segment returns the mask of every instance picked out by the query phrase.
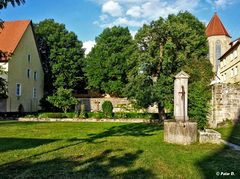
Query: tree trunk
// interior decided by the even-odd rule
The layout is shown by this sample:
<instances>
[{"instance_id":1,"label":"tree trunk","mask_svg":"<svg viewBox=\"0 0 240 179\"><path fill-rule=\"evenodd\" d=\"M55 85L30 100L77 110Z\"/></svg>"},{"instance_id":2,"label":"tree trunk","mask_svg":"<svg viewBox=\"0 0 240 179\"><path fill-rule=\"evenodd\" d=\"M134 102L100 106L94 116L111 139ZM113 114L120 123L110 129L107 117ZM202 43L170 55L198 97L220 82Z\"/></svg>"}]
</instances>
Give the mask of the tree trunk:
<instances>
[{"instance_id":1,"label":"tree trunk","mask_svg":"<svg viewBox=\"0 0 240 179\"><path fill-rule=\"evenodd\" d=\"M165 109L164 111L164 106L162 106L162 105L158 103L158 109L159 119L160 121L164 121L166 118Z\"/></svg>"},{"instance_id":2,"label":"tree trunk","mask_svg":"<svg viewBox=\"0 0 240 179\"><path fill-rule=\"evenodd\" d=\"M67 112L67 107L64 107L63 110L66 115Z\"/></svg>"}]
</instances>

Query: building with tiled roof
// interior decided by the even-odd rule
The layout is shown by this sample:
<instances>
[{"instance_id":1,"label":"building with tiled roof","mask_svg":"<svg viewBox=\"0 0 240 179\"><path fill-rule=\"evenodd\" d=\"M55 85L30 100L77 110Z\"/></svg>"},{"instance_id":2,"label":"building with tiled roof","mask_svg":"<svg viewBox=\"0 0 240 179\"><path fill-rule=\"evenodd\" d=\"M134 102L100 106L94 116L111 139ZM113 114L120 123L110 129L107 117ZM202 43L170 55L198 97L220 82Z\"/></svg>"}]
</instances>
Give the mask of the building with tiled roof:
<instances>
[{"instance_id":1,"label":"building with tiled roof","mask_svg":"<svg viewBox=\"0 0 240 179\"><path fill-rule=\"evenodd\" d=\"M224 26L219 17L217 13L215 13L208 25L205 32L207 37L209 48L209 59L211 63L213 66L213 72L216 73L217 73L220 62L219 58L230 48L231 37Z\"/></svg>"},{"instance_id":2,"label":"building with tiled roof","mask_svg":"<svg viewBox=\"0 0 240 179\"><path fill-rule=\"evenodd\" d=\"M0 99L0 112L13 112L20 111L31 112L39 110L39 101L43 96L43 92L44 76L42 67L36 43L33 30L32 22L29 20L23 20L19 21L3 22L3 28L0 28L0 51L4 52L9 55L0 58L0 64L8 74L0 76L6 79L8 92L7 93L7 98Z\"/></svg>"},{"instance_id":3,"label":"building with tiled roof","mask_svg":"<svg viewBox=\"0 0 240 179\"><path fill-rule=\"evenodd\" d=\"M240 55L239 57L240 51L240 38L237 39L231 42L231 37L224 26L217 13L215 13L208 25L205 32L208 40L209 48L209 59L213 66L213 70L216 74L216 77L215 82L228 83L236 83L240 82Z\"/></svg>"},{"instance_id":4,"label":"building with tiled roof","mask_svg":"<svg viewBox=\"0 0 240 179\"><path fill-rule=\"evenodd\" d=\"M222 83L239 83L240 81L240 39L237 39L230 43L231 46L230 49L223 54L220 58L220 78Z\"/></svg>"}]
</instances>

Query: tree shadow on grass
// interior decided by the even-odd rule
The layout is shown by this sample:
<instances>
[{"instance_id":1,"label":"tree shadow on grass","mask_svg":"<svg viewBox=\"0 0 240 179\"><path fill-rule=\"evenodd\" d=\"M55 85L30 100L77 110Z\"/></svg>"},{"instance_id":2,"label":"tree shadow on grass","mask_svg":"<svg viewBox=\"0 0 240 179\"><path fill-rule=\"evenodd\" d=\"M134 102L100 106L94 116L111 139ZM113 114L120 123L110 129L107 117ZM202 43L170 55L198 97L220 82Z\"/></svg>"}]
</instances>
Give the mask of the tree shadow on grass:
<instances>
[{"instance_id":1,"label":"tree shadow on grass","mask_svg":"<svg viewBox=\"0 0 240 179\"><path fill-rule=\"evenodd\" d=\"M95 142L95 140L104 138L108 137L119 136L128 136L141 137L145 137L155 135L153 132L161 130L163 130L163 126L161 125L155 124L137 123L132 123L130 124L129 124L117 126L112 127L105 131L100 133L94 134L88 134L89 138L86 139L87 142Z\"/></svg>"},{"instance_id":2,"label":"tree shadow on grass","mask_svg":"<svg viewBox=\"0 0 240 179\"><path fill-rule=\"evenodd\" d=\"M26 138L0 138L0 152L6 152L10 150L27 149L38 147L38 146L46 144L57 141L59 139L44 139Z\"/></svg>"},{"instance_id":3,"label":"tree shadow on grass","mask_svg":"<svg viewBox=\"0 0 240 179\"><path fill-rule=\"evenodd\" d=\"M204 178L211 178L228 177L232 178L237 177L235 178L240 178L240 151L235 151L227 146L225 146L220 150L219 150L207 157L197 163L197 167L200 168L201 173L203 174ZM232 131L230 136L228 140L226 141L231 142L231 140L235 135L239 135L240 132L239 127L236 126L240 124L236 124Z\"/></svg>"},{"instance_id":4,"label":"tree shadow on grass","mask_svg":"<svg viewBox=\"0 0 240 179\"><path fill-rule=\"evenodd\" d=\"M72 158L56 158L51 160L38 162L33 162L30 160L19 161L14 163L7 164L0 166L0 177L9 178L73 178L154 178L155 176L152 171L147 169L141 168L137 168L133 167L134 163L139 157L143 152L142 150L137 150L134 152L125 152L121 149L116 150L106 150L101 153L97 155L92 157L84 158L84 156L79 156Z\"/></svg>"}]
</instances>

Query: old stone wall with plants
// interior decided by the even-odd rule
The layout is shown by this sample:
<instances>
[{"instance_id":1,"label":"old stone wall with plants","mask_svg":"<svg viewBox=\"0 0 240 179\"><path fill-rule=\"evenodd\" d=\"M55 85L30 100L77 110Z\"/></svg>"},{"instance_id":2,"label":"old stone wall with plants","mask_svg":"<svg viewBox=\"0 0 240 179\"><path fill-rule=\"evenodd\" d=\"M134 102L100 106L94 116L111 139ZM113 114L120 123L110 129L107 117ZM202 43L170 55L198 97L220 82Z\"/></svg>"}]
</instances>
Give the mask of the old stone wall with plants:
<instances>
[{"instance_id":1,"label":"old stone wall with plants","mask_svg":"<svg viewBox=\"0 0 240 179\"><path fill-rule=\"evenodd\" d=\"M212 86L212 93L211 108L209 116L209 123L211 127L217 127L218 124L223 122L227 120L235 121L239 121L240 113L240 84L216 84Z\"/></svg>"}]
</instances>

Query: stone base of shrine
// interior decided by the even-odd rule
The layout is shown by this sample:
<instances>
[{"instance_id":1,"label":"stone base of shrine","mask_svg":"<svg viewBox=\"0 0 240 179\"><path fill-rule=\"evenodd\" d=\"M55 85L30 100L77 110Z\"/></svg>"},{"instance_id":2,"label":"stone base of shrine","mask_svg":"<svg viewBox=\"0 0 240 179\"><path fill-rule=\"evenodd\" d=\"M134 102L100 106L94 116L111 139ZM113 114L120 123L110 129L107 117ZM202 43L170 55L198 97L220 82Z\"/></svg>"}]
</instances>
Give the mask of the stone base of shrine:
<instances>
[{"instance_id":1,"label":"stone base of shrine","mask_svg":"<svg viewBox=\"0 0 240 179\"><path fill-rule=\"evenodd\" d=\"M189 145L189 144L197 142L197 136L198 132L197 127L197 123L195 122L185 122L177 121L179 122L168 121L164 121L164 141L166 142L178 144L185 145Z\"/></svg>"}]
</instances>

